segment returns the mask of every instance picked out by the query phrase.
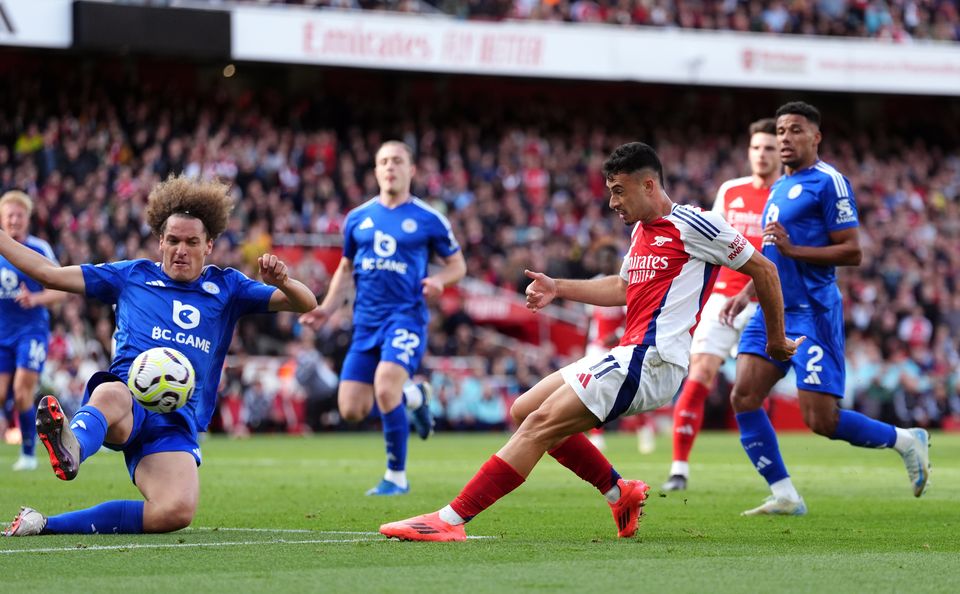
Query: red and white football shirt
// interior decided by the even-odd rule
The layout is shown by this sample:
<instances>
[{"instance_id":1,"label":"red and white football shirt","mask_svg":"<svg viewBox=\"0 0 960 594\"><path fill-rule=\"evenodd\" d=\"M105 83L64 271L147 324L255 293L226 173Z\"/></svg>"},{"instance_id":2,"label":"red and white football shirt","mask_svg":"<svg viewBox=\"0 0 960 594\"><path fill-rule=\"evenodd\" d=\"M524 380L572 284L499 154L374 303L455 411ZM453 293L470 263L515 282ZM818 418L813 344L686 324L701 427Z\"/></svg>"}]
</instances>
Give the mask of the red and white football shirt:
<instances>
[{"instance_id":1,"label":"red and white football shirt","mask_svg":"<svg viewBox=\"0 0 960 594\"><path fill-rule=\"evenodd\" d=\"M728 180L720 186L712 210L722 216L735 229L740 233L757 249L761 249L762 237L762 214L770 191L769 187L755 188L751 176ZM713 291L728 297L736 295L750 280L748 276L728 268L721 270Z\"/></svg>"},{"instance_id":2,"label":"red and white football shirt","mask_svg":"<svg viewBox=\"0 0 960 594\"><path fill-rule=\"evenodd\" d=\"M626 297L627 309L626 327L620 345L642 344L655 346L662 359L687 368L692 334L698 322L701 310L722 266L738 269L753 255L755 248L719 214L688 206L674 205L670 214L648 224L638 223L633 230L631 245L622 265L620 275L628 284Z\"/></svg>"}]
</instances>

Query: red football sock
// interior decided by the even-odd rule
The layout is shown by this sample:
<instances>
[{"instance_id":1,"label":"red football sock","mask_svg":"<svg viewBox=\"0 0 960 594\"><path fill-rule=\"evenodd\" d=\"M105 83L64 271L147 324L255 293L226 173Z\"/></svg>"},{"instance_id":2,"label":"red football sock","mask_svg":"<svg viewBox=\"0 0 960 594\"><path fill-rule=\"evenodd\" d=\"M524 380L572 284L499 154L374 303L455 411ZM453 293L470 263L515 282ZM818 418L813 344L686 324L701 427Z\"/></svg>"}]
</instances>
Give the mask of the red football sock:
<instances>
[{"instance_id":1,"label":"red football sock","mask_svg":"<svg viewBox=\"0 0 960 594\"><path fill-rule=\"evenodd\" d=\"M673 437L673 461L688 462L690 452L702 425L705 400L709 394L709 387L688 378L675 406L673 421L674 430Z\"/></svg>"},{"instance_id":2,"label":"red football sock","mask_svg":"<svg viewBox=\"0 0 960 594\"><path fill-rule=\"evenodd\" d=\"M600 492L604 494L616 485L620 476L605 457L589 440L584 434L578 433L571 436L558 446L548 452L553 457L561 464L572 471L579 477L595 486Z\"/></svg>"},{"instance_id":3,"label":"red football sock","mask_svg":"<svg viewBox=\"0 0 960 594\"><path fill-rule=\"evenodd\" d=\"M480 469L466 485L457 497L449 505L463 520L468 521L522 484L526 480L512 466L494 454Z\"/></svg>"}]
</instances>

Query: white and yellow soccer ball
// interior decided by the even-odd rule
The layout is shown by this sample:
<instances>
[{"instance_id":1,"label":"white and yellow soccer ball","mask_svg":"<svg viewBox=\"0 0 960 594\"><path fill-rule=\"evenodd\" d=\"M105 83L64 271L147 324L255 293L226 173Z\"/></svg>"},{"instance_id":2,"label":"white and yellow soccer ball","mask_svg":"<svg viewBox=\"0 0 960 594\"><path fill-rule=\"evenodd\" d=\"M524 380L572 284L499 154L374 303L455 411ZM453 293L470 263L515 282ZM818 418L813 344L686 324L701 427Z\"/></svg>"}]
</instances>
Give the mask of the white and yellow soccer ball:
<instances>
[{"instance_id":1,"label":"white and yellow soccer ball","mask_svg":"<svg viewBox=\"0 0 960 594\"><path fill-rule=\"evenodd\" d=\"M143 352L136 357L130 368L127 384L135 400L147 410L163 413L168 413L180 408L189 400L195 389L195 372L188 358L177 350L167 347L156 347Z\"/></svg>"}]
</instances>

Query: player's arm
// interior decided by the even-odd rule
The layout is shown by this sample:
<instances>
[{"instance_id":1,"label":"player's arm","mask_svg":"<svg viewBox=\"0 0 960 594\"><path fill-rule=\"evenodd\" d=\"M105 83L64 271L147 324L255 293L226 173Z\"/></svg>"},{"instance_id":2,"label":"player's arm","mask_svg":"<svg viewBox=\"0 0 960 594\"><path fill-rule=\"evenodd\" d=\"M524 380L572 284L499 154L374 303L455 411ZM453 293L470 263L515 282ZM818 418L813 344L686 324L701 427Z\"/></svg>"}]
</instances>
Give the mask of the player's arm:
<instances>
[{"instance_id":1,"label":"player's arm","mask_svg":"<svg viewBox=\"0 0 960 594\"><path fill-rule=\"evenodd\" d=\"M800 261L812 264L826 266L856 266L860 264L862 257L862 251L860 246L858 228L852 227L830 232L830 245L820 247L793 245L784 227L778 222L770 222L763 230L765 241L774 244L784 256Z\"/></svg>"},{"instance_id":2,"label":"player's arm","mask_svg":"<svg viewBox=\"0 0 960 594\"><path fill-rule=\"evenodd\" d=\"M443 259L444 264L437 273L424 278L421 282L423 289L423 295L428 298L434 298L440 295L445 287L456 283L464 277L466 273L466 265L465 260L461 251L458 251Z\"/></svg>"},{"instance_id":3,"label":"player's arm","mask_svg":"<svg viewBox=\"0 0 960 594\"><path fill-rule=\"evenodd\" d=\"M59 290L47 289L35 292L31 292L24 283L21 283L20 291L15 300L23 308L45 307L57 304L61 302L67 297L68 293Z\"/></svg>"},{"instance_id":4,"label":"player's arm","mask_svg":"<svg viewBox=\"0 0 960 594\"><path fill-rule=\"evenodd\" d=\"M767 259L758 251L754 251L753 255L737 270L751 277L756 294L765 319L767 332L767 342L766 351L772 358L783 361L787 360L796 353L797 347L806 337L800 337L795 341L787 338L785 334L784 309L781 287L777 270L774 264Z\"/></svg>"},{"instance_id":5,"label":"player's arm","mask_svg":"<svg viewBox=\"0 0 960 594\"><path fill-rule=\"evenodd\" d=\"M561 298L599 306L622 306L626 304L626 293L627 283L622 277L615 275L594 279L581 280L567 279L554 279L542 273L525 270L525 275L533 281L528 286L526 290L526 307L535 312L544 307L557 298Z\"/></svg>"},{"instance_id":6,"label":"player's arm","mask_svg":"<svg viewBox=\"0 0 960 594\"><path fill-rule=\"evenodd\" d=\"M0 229L0 253L15 267L38 282L46 288L81 294L85 293L85 284L83 274L80 266L70 266L62 267L35 251L13 239L4 231Z\"/></svg>"},{"instance_id":7,"label":"player's arm","mask_svg":"<svg viewBox=\"0 0 960 594\"><path fill-rule=\"evenodd\" d=\"M316 298L312 291L300 281L289 277L287 265L275 255L265 254L258 258L259 273L264 283L278 288L271 296L268 307L270 311L294 311L305 313L316 307L317 303Z\"/></svg>"},{"instance_id":8,"label":"player's arm","mask_svg":"<svg viewBox=\"0 0 960 594\"><path fill-rule=\"evenodd\" d=\"M342 257L332 277L326 294L321 303L300 318L300 322L305 324L315 329L319 329L334 312L346 302L350 293L354 290L353 269L353 262L351 258Z\"/></svg>"}]
</instances>

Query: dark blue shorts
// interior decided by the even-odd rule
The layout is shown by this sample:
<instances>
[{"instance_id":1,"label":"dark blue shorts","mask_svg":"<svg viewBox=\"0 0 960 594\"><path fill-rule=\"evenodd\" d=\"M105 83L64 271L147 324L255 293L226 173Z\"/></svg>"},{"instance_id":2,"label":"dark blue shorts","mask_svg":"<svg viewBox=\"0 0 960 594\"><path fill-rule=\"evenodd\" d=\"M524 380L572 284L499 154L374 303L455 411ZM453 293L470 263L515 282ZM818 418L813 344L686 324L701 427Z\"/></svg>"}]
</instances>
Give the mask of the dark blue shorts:
<instances>
[{"instance_id":1,"label":"dark blue shorts","mask_svg":"<svg viewBox=\"0 0 960 594\"><path fill-rule=\"evenodd\" d=\"M17 336L5 341L0 341L0 373L11 373L18 368L30 370L41 373L46 359L49 340L49 332L38 332L36 333L27 333Z\"/></svg>"},{"instance_id":2,"label":"dark blue shorts","mask_svg":"<svg viewBox=\"0 0 960 594\"><path fill-rule=\"evenodd\" d=\"M427 335L427 327L418 320L403 316L387 320L383 325L375 327L359 326L355 327L351 345L343 364L341 379L373 384L376 367L382 361L395 363L404 367L411 377L419 369L420 363L426 349Z\"/></svg>"},{"instance_id":3,"label":"dark blue shorts","mask_svg":"<svg viewBox=\"0 0 960 594\"><path fill-rule=\"evenodd\" d=\"M201 453L196 430L182 413L175 412L166 414L148 411L131 399L133 418L133 426L129 439L123 444L104 444L107 448L124 453L125 461L131 480L135 481L135 470L140 461L148 455L163 452L187 452L193 456L198 466L201 464ZM101 371L94 374L87 383L83 403L87 404L94 389L101 384L116 381L124 381L118 376L109 372Z\"/></svg>"},{"instance_id":4,"label":"dark blue shorts","mask_svg":"<svg viewBox=\"0 0 960 594\"><path fill-rule=\"evenodd\" d=\"M824 393L837 397L843 398L845 383L845 345L842 308L838 307L833 310L822 312L787 312L785 316L786 336L792 339L806 335L806 339L799 347L796 355L788 362L775 361L766 355L766 327L762 310L758 309L756 314L745 327L739 343L739 354L748 353L763 357L775 365L785 374L792 365L797 379L797 389Z\"/></svg>"}]
</instances>

